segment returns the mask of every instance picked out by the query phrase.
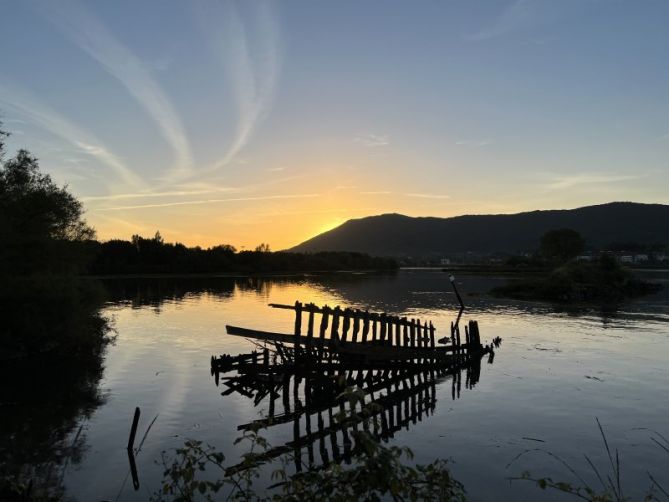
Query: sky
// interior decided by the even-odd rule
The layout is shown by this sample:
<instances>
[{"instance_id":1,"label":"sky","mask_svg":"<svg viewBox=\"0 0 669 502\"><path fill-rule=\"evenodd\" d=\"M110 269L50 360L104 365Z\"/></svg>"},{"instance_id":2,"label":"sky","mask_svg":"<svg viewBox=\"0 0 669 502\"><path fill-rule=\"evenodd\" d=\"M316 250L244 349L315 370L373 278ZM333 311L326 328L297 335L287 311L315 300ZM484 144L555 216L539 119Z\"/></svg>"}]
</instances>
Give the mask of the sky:
<instances>
[{"instance_id":1,"label":"sky","mask_svg":"<svg viewBox=\"0 0 669 502\"><path fill-rule=\"evenodd\" d=\"M205 246L226 243L245 250L266 242L275 250L287 248L353 218L393 212L416 216L448 216L568 208L614 201L669 203L669 2L662 0L319 1L315 0L255 1L22 1L0 0L0 119L11 136L8 149L27 148L40 159L41 169L69 188L83 203L100 240L160 233L166 241Z\"/></svg>"}]
</instances>

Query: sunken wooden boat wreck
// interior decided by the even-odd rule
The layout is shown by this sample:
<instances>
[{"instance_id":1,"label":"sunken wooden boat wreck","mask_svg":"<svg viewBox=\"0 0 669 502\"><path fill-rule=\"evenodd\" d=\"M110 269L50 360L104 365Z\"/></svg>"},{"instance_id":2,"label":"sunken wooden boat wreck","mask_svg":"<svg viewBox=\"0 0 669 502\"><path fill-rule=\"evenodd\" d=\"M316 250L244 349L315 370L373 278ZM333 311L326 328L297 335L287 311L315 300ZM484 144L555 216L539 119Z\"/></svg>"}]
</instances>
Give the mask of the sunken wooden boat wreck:
<instances>
[{"instance_id":1,"label":"sunken wooden boat wreck","mask_svg":"<svg viewBox=\"0 0 669 502\"><path fill-rule=\"evenodd\" d=\"M473 356L481 356L492 351L494 342L487 345L482 344L477 320L470 320L461 335L460 322L464 306L451 275L451 281L460 304L460 309L456 321L451 323L449 335L438 339L434 325L428 321L357 309L324 306L320 307L312 303L304 304L298 301L291 305L269 304L273 308L291 310L295 316L293 333L279 333L226 325L228 335L245 337L262 347L262 354L256 353L234 357L224 355L218 358L212 357L212 372L225 372L246 367L246 371L258 365L269 365L271 348L273 361L279 360L285 366L331 365L382 369L391 365L403 364L408 365L418 364L430 367L451 366ZM274 371L280 369L280 365L273 364Z\"/></svg>"},{"instance_id":2,"label":"sunken wooden boat wreck","mask_svg":"<svg viewBox=\"0 0 669 502\"><path fill-rule=\"evenodd\" d=\"M237 426L240 431L292 425L293 440L257 455L253 464L246 461L228 468L226 474L231 475L286 454L292 454L296 471L319 468L333 462L350 462L357 431L364 430L378 440L386 440L399 431L431 415L436 405L436 386L450 378L452 399L459 398L464 373L464 388L472 388L479 380L482 360L486 354L491 364L502 339L494 338L487 346L482 343L477 321L469 320L461 335L460 324L464 306L451 277L460 308L457 319L451 323L449 335L438 339L434 325L429 321L347 308L297 303L291 305L271 304L269 307L294 311L294 328L292 333L277 333L226 325L228 335L247 337L258 349L246 354L212 356L211 371L216 384L224 389L222 395L240 394L254 401L254 407L266 403L262 418ZM360 401L356 404L347 398L344 391L356 386ZM306 449L306 463L302 455Z\"/></svg>"}]
</instances>

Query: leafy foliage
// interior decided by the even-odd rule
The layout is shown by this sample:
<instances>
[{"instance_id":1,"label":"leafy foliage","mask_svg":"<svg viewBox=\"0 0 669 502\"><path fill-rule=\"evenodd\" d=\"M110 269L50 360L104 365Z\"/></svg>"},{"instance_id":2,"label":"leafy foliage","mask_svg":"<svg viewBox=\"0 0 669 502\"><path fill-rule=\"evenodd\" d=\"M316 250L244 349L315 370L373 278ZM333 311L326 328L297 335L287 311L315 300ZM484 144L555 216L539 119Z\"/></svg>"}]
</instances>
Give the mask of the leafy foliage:
<instances>
[{"instance_id":1,"label":"leafy foliage","mask_svg":"<svg viewBox=\"0 0 669 502\"><path fill-rule=\"evenodd\" d=\"M83 219L83 209L81 203L67 191L67 187L58 187L49 176L40 172L37 159L25 150L20 150L14 157L0 164L0 242L7 243L0 248L0 275L24 275L38 272L50 273L67 271L72 268L78 268L82 263L79 246L73 245L94 238L95 232Z\"/></svg>"},{"instance_id":2,"label":"leafy foliage","mask_svg":"<svg viewBox=\"0 0 669 502\"><path fill-rule=\"evenodd\" d=\"M437 460L429 464L412 466L404 461L412 461L413 455L410 449L383 445L368 432L354 429L351 434L355 442L352 454L352 466L343 466L334 462L320 469L313 469L290 475L286 468L292 455L288 454L282 459L282 467L274 470L272 476L279 482L266 490L256 487L264 452L269 449L269 444L255 429L246 432L235 442L246 441L250 443L250 449L243 457L242 469L237 468L231 473L225 469L223 456L210 446L203 446L202 442L190 440L186 441L183 448L177 449L172 459L163 451L164 476L161 489L154 495L154 501L173 500L183 502L197 499L218 500L223 491L228 491L228 498L232 500L299 501L304 500L327 501L343 501L357 500L378 501L386 499L399 500L425 500L460 501L465 499L465 487L451 476L446 460ZM343 395L353 403L361 399L360 390L350 389ZM206 473L208 467L219 473L219 478L207 480ZM336 418L342 422L350 419L345 413Z\"/></svg>"},{"instance_id":3,"label":"leafy foliage","mask_svg":"<svg viewBox=\"0 0 669 502\"><path fill-rule=\"evenodd\" d=\"M98 355L108 340L106 321L98 316L99 290L96 285L76 277L87 265L86 252L87 242L95 236L94 230L84 222L82 204L64 187L57 186L50 176L41 172L36 158L25 150L20 150L14 157L4 160L4 139L8 135L0 130L0 244L0 311L3 321L0 331L0 359L59 349L62 353Z\"/></svg>"},{"instance_id":4,"label":"leafy foliage","mask_svg":"<svg viewBox=\"0 0 669 502\"><path fill-rule=\"evenodd\" d=\"M527 471L523 472L520 477L511 479L529 481L535 483L541 490L554 490L591 502L626 502L632 499L624 494L622 480L621 457L619 450L612 451L605 433L600 421L595 419L600 432L609 463L609 473L599 469L586 454L585 459L602 488L596 488L587 483L581 475L570 465L560 457L548 451L542 450L529 450L522 453L514 459L511 463L527 453L538 451L546 454L558 461L577 479L578 484L562 481L556 481L549 477L537 478ZM654 501L669 500L669 493L649 471L648 475L651 485L644 496L643 501ZM660 434L655 433L660 439L654 437L650 438L665 451L669 454L669 440Z\"/></svg>"}]
</instances>

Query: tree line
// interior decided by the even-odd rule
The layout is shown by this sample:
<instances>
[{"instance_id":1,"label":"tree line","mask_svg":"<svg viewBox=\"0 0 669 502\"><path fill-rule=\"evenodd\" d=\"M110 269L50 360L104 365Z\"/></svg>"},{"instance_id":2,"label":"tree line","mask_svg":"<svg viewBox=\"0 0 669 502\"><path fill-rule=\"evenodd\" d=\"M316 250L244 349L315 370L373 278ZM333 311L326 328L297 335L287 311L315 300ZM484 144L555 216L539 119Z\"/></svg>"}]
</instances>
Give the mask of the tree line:
<instances>
[{"instance_id":1,"label":"tree line","mask_svg":"<svg viewBox=\"0 0 669 502\"><path fill-rule=\"evenodd\" d=\"M166 243L158 231L153 238L149 238L133 235L130 241L116 239L103 242L89 241L85 244L92 259L87 267L87 273L98 275L189 273L255 273L309 271L359 270L364 269L372 270L393 269L398 267L397 261L390 258L373 257L362 253L350 252L328 252L308 253L272 252L267 244L261 244L254 250L237 251L234 246L227 244L219 245L204 249L198 246L188 247L180 243Z\"/></svg>"}]
</instances>

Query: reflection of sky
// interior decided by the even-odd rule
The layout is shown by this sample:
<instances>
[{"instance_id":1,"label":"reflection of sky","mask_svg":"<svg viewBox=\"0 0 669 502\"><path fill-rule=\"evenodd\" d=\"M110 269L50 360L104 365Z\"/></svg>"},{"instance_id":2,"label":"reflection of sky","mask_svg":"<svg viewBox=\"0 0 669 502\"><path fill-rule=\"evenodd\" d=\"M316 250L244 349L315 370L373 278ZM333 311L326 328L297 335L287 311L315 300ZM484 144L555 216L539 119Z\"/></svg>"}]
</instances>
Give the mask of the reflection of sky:
<instances>
[{"instance_id":1,"label":"reflection of sky","mask_svg":"<svg viewBox=\"0 0 669 502\"><path fill-rule=\"evenodd\" d=\"M388 212L435 216L570 207L617 200L667 203L668 99L669 74L664 61L669 36L664 21L669 13L667 3L498 0L483 2L435 2L418 6L407 2L297 2L121 2L105 3L32 1L7 3L0 18L0 109L6 128L15 133L8 146L31 148L58 182L67 182L86 205L89 217L102 238L152 235L158 228L167 240L206 245L223 241L247 248L268 240L273 248L287 247L352 217Z\"/></svg>"},{"instance_id":2,"label":"reflection of sky","mask_svg":"<svg viewBox=\"0 0 669 502\"><path fill-rule=\"evenodd\" d=\"M649 439L649 434L635 429L643 426L666 434L666 401L669 297L660 295L624 305L621 310L603 315L595 310L565 312L545 305L495 300L476 295L498 282L492 278L463 276L457 278L466 304L472 306L463 319L478 319L484 344L497 335L504 339L492 365L483 364L480 381L473 390L463 391L459 400L451 400L451 383L438 384L436 413L396 435L397 443L412 446L420 462L442 456L455 458L454 470L474 499L516 500L536 497L535 489L526 485L508 485L506 478L527 470L561 479L569 478L545 455L532 453L507 469L514 456L530 448L543 447L581 467L584 452L596 462L603 462L603 449L594 417L599 417L613 446L620 448L625 464L624 474L630 496L647 487L645 470L666 461L666 457ZM138 460L143 487L136 500L146 500L146 489L155 490L162 470L155 462L163 449L179 446L186 437L201 439L219 447L233 464L242 450L231 443L239 434L237 426L267 414L267 400L255 408L251 400L237 394L222 397L210 374L210 355L245 353L254 347L244 339L225 335L225 324L290 333L295 320L289 311L268 308L266 304L304 302L370 308L430 319L442 334L456 314L454 297L438 293L445 291L445 273L429 271L401 271L395 275L337 275L284 278L202 279L181 283L176 279L116 281L110 294L116 305L107 309L115 318L118 340L109 351L102 388L108 393L108 403L97 410L87 425L90 448L79 470L68 472L67 485L80 500L115 496L127 469L124 447L134 406L142 407L141 435L154 415L159 414ZM275 447L292 439L292 424L273 427L265 433ZM117 293L123 281L126 297L134 301L134 306ZM128 486L123 494L131 500L134 493Z\"/></svg>"}]
</instances>

